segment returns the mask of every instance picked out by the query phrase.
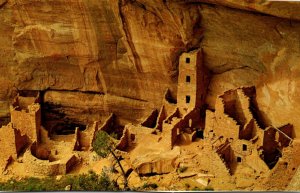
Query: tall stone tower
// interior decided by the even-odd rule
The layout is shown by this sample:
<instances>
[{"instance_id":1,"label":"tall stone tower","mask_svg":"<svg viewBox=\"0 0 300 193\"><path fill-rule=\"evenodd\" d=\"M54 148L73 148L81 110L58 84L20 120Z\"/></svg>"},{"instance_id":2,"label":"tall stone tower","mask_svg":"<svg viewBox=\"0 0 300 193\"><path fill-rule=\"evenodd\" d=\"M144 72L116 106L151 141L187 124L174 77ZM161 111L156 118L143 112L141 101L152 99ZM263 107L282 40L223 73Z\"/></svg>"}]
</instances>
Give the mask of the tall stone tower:
<instances>
[{"instance_id":1,"label":"tall stone tower","mask_svg":"<svg viewBox=\"0 0 300 193\"><path fill-rule=\"evenodd\" d=\"M204 104L208 81L208 73L207 69L203 66L202 61L202 50L196 50L188 53L184 53L180 56L179 63L178 89L177 92L177 105L179 108L188 109L200 108Z\"/></svg>"}]
</instances>

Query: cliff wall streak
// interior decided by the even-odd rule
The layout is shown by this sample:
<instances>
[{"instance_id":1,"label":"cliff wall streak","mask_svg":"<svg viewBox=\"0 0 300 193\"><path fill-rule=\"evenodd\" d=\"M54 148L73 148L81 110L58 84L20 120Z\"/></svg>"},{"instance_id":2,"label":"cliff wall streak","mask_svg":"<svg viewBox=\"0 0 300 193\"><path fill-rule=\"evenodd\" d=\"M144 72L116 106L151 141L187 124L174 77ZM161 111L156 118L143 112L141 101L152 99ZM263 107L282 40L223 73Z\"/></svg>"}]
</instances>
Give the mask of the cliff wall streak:
<instances>
[{"instance_id":1,"label":"cliff wall streak","mask_svg":"<svg viewBox=\"0 0 300 193\"><path fill-rule=\"evenodd\" d=\"M295 127L297 137L300 133L300 121L294 116L299 110L292 107L299 106L298 89L299 82L300 42L299 4L291 3L256 1L214 0L165 1L159 0L138 0L134 1L122 0L70 0L41 1L35 0L1 0L0 5L0 117L8 117L10 100L15 94L15 90L46 90L44 100L51 108L63 113L66 118L85 124L102 118L113 111L125 122L133 121L161 106L164 92L168 87L175 96L177 91L178 59L180 53L202 47L204 54L204 63L213 74L206 101L210 107L214 107L216 96L235 87L256 85L257 89L257 102L266 123L279 127L281 122L291 122ZM86 98L96 98L86 102L83 106L77 105L78 101ZM95 105L101 104L101 110L95 109ZM75 99L66 101L64 98ZM117 99L110 101L110 97Z\"/></svg>"}]
</instances>

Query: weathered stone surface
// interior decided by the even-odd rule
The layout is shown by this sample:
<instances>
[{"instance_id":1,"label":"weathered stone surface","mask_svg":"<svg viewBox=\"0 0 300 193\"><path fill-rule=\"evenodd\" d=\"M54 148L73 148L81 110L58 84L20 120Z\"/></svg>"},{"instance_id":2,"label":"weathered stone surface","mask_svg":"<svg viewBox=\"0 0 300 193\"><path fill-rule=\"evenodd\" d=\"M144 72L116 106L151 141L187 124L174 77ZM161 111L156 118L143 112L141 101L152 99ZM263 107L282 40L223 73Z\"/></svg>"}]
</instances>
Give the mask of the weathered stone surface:
<instances>
[{"instance_id":1,"label":"weathered stone surface","mask_svg":"<svg viewBox=\"0 0 300 193\"><path fill-rule=\"evenodd\" d=\"M300 4L296 2L290 1L277 1L255 0L243 0L245 1L237 0L185 0L185 2L193 3L198 2L217 4L226 6L239 9L250 11L263 13L268 14L279 17L290 19L295 19L300 20L299 10L300 8Z\"/></svg>"},{"instance_id":2,"label":"weathered stone surface","mask_svg":"<svg viewBox=\"0 0 300 193\"><path fill-rule=\"evenodd\" d=\"M0 47L4 58L1 62L1 78L8 81L0 92L9 93L5 90L12 91L14 87L20 90L64 90L98 92L123 97L125 102L127 98L144 100L158 107L161 103L163 94L168 87L176 93L176 74L177 56L188 47L198 42L200 38L200 27L194 26L200 21L200 15L197 7L191 6L180 6L175 4L170 9L162 4L150 4L145 6L140 3L111 1L86 1L76 0L69 2L62 0L51 2L42 2L34 0L17 2L9 1L0 16L4 17L4 27L0 30L2 46ZM0 96L3 101L0 105L2 116L8 113L8 101L10 95ZM110 113L114 109L107 109ZM135 114L130 112L129 117Z\"/></svg>"},{"instance_id":3,"label":"weathered stone surface","mask_svg":"<svg viewBox=\"0 0 300 193\"><path fill-rule=\"evenodd\" d=\"M100 0L45 1L31 0L0 0L0 117L8 117L10 100L15 94L15 90L48 90L45 95L45 100L57 114L63 114L73 122L84 123L104 118L108 114L113 112L120 116L125 122L134 120L146 114L148 110L160 107L164 92L168 87L176 96L178 57L182 52L202 47L204 52L204 62L213 74L206 103L213 107L216 96L233 87L256 85L258 105L265 115L266 122L277 126L285 121L295 125L296 135L299 135L300 122L295 115L299 113L295 106L299 105L298 92L298 69L300 45L299 3L291 2L270 2L259 0L244 1L232 0L191 0L187 1L177 0L168 1L154 0L120 1ZM81 102L90 97L107 99L93 99ZM47 97L54 94L52 98Z\"/></svg>"},{"instance_id":4,"label":"weathered stone surface","mask_svg":"<svg viewBox=\"0 0 300 193\"><path fill-rule=\"evenodd\" d=\"M206 55L205 62L208 67L213 71L214 75L211 80L209 92L207 99L208 104L213 106L215 101L216 96L229 89L242 86L257 85L257 99L258 105L265 116L265 121L267 125L271 124L280 127L280 123L287 122L294 124L297 136L299 133L299 123L295 115L299 112L294 107L299 105L297 85L298 85L299 57L300 41L300 23L293 21L291 24L289 20L268 16L259 15L248 12L216 6L202 5L201 13L203 17L202 21L202 25L205 30L204 34L204 38L201 44Z\"/></svg>"},{"instance_id":5,"label":"weathered stone surface","mask_svg":"<svg viewBox=\"0 0 300 193\"><path fill-rule=\"evenodd\" d=\"M299 167L296 171L295 175L293 177L285 190L286 191L295 191L299 190L300 186L299 175L300 169Z\"/></svg>"},{"instance_id":6,"label":"weathered stone surface","mask_svg":"<svg viewBox=\"0 0 300 193\"><path fill-rule=\"evenodd\" d=\"M132 188L136 188L140 187L144 184L140 177L139 176L134 170L133 173L132 171L128 177L128 186Z\"/></svg>"},{"instance_id":7,"label":"weathered stone surface","mask_svg":"<svg viewBox=\"0 0 300 193\"><path fill-rule=\"evenodd\" d=\"M198 174L194 172L185 172L183 173L179 173L179 177L181 178L185 178L192 177Z\"/></svg>"},{"instance_id":8,"label":"weathered stone surface","mask_svg":"<svg viewBox=\"0 0 300 193\"><path fill-rule=\"evenodd\" d=\"M169 151L162 151L162 152L158 154L157 152L150 153L135 157L133 161L132 160L132 165L135 170L138 174L142 175L149 174L162 174L169 173L173 171L175 171L176 167L175 161L180 154L180 147L174 147L174 149Z\"/></svg>"}]
</instances>

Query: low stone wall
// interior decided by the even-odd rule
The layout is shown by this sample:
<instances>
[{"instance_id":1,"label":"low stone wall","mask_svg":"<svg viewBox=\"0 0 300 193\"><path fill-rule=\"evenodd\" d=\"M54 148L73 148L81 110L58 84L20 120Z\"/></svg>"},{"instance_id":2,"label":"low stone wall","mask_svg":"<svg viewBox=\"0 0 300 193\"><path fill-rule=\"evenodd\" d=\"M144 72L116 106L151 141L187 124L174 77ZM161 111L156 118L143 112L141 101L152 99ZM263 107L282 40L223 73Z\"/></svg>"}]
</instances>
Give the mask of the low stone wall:
<instances>
[{"instance_id":1,"label":"low stone wall","mask_svg":"<svg viewBox=\"0 0 300 193\"><path fill-rule=\"evenodd\" d=\"M132 124L128 124L126 125L124 130L128 130L129 132L130 138L132 134L134 137L134 139L131 139L130 142L137 143L139 143L140 139L141 141L145 135L151 135L153 131L153 129L141 126L141 125L136 126Z\"/></svg>"},{"instance_id":2,"label":"low stone wall","mask_svg":"<svg viewBox=\"0 0 300 193\"><path fill-rule=\"evenodd\" d=\"M31 146L30 149L32 155L37 158L43 160L48 160L50 156L51 152L52 151L47 150L47 149L40 146L39 147L35 141Z\"/></svg>"},{"instance_id":3,"label":"low stone wall","mask_svg":"<svg viewBox=\"0 0 300 193\"><path fill-rule=\"evenodd\" d=\"M74 155L67 155L64 160L59 160L51 162L48 160L41 160L35 157L31 154L30 150L28 150L24 153L23 162L25 165L27 172L31 173L35 175L42 176L64 175L68 173L72 167L74 165L78 162L78 158Z\"/></svg>"}]
</instances>

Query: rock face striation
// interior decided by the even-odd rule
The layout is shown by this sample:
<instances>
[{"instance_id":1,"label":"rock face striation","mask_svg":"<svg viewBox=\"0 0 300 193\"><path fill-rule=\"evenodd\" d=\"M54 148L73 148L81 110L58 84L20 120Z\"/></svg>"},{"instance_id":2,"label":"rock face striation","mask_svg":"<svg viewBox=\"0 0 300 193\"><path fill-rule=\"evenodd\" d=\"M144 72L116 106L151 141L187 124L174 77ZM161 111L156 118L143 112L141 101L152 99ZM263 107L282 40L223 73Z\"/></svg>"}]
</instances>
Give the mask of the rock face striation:
<instances>
[{"instance_id":1,"label":"rock face striation","mask_svg":"<svg viewBox=\"0 0 300 193\"><path fill-rule=\"evenodd\" d=\"M85 125L97 120L103 120L112 112L120 118L120 124L124 125L129 122L138 122L138 118L148 115L152 110L160 108L165 91L169 89L173 99L177 94L178 60L181 53L203 48L204 64L210 70L212 75L206 100L209 107L214 109L216 97L227 90L243 86L257 86L257 102L265 123L281 128L281 123L289 122L294 125L296 138L300 135L300 122L296 115L300 113L296 107L300 105L299 92L300 32L299 3L273 2L258 0L239 1L235 0L166 0L74 0L70 1L60 0L52 1L24 0L0 0L0 111L1 123L9 114L9 104L18 91L29 90L42 90L42 109L46 112L43 119L46 128L59 119L67 124L71 123Z\"/></svg>"}]
</instances>

